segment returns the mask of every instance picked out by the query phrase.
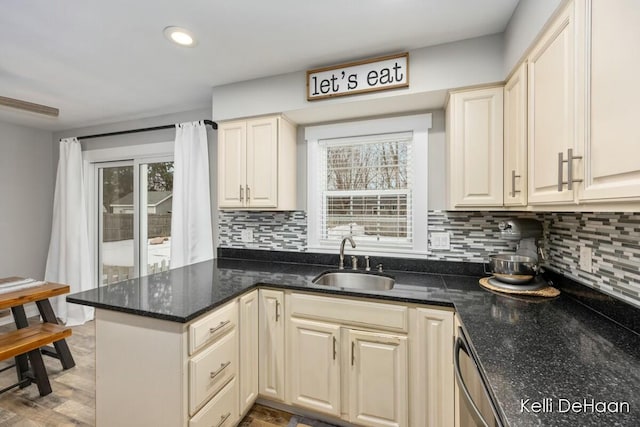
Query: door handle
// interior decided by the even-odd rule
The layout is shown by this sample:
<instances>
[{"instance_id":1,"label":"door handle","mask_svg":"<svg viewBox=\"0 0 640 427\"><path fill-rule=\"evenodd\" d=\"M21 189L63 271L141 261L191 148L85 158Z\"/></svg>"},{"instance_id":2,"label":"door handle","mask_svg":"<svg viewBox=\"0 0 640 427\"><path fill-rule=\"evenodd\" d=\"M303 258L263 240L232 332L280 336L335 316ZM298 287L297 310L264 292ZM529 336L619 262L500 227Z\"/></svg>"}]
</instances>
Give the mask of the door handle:
<instances>
[{"instance_id":1,"label":"door handle","mask_svg":"<svg viewBox=\"0 0 640 427\"><path fill-rule=\"evenodd\" d=\"M511 197L515 198L517 193L520 193L520 190L516 190L515 188L515 184L516 178L520 178L522 176L520 175L516 175L516 171L514 170L512 170L511 179L512 186Z\"/></svg>"},{"instance_id":2,"label":"door handle","mask_svg":"<svg viewBox=\"0 0 640 427\"><path fill-rule=\"evenodd\" d=\"M241 202L245 201L244 200L244 188L241 184L240 186L240 195L239 197Z\"/></svg>"},{"instance_id":3,"label":"door handle","mask_svg":"<svg viewBox=\"0 0 640 427\"><path fill-rule=\"evenodd\" d=\"M567 158L568 159L564 160L562 151L558 153L558 192L563 192L563 184L567 184L567 190L573 190L573 182L582 182L582 179L573 179L573 160L578 160L584 158L581 156L573 156L573 149L569 148L567 151ZM563 167L564 163L567 163L567 181L563 181Z\"/></svg>"},{"instance_id":4,"label":"door handle","mask_svg":"<svg viewBox=\"0 0 640 427\"><path fill-rule=\"evenodd\" d=\"M280 315L279 312L279 305L280 305L279 301L276 300L275 313L275 321L278 322L279 320Z\"/></svg>"},{"instance_id":5,"label":"door handle","mask_svg":"<svg viewBox=\"0 0 640 427\"><path fill-rule=\"evenodd\" d=\"M247 184L246 189L246 197L248 203L250 200L250 188Z\"/></svg>"},{"instance_id":6,"label":"door handle","mask_svg":"<svg viewBox=\"0 0 640 427\"><path fill-rule=\"evenodd\" d=\"M355 364L355 341L352 341L351 344L351 365L354 366Z\"/></svg>"},{"instance_id":7,"label":"door handle","mask_svg":"<svg viewBox=\"0 0 640 427\"><path fill-rule=\"evenodd\" d=\"M336 360L337 354L337 340L335 336L333 338L333 360Z\"/></svg>"}]
</instances>

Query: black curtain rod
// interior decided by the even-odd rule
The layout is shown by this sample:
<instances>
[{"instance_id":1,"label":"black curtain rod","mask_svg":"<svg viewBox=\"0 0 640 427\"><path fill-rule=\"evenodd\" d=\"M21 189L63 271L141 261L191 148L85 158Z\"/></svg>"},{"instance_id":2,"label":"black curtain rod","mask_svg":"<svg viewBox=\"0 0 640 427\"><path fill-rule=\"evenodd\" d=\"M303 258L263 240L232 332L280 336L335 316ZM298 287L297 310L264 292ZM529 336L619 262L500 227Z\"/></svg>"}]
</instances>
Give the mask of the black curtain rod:
<instances>
[{"instance_id":1,"label":"black curtain rod","mask_svg":"<svg viewBox=\"0 0 640 427\"><path fill-rule=\"evenodd\" d=\"M167 125L152 127L121 131L99 134L83 136L77 137L78 140L88 139L120 135L152 131L175 128L175 124L170 124L172 125ZM210 125L215 131L218 127L217 123L211 120L202 120L205 125Z\"/></svg>"}]
</instances>

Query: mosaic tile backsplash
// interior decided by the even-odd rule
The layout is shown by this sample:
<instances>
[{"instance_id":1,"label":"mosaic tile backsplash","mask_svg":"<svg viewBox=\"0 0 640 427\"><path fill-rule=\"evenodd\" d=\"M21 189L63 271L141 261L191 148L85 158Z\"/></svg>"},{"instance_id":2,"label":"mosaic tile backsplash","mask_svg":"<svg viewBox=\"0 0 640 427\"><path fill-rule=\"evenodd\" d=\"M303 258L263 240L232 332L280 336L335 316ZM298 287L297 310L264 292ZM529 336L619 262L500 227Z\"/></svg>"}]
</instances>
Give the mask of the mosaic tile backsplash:
<instances>
[{"instance_id":1,"label":"mosaic tile backsplash","mask_svg":"<svg viewBox=\"0 0 640 427\"><path fill-rule=\"evenodd\" d=\"M486 262L488 255L515 250L515 243L501 240L497 224L502 220L513 217L538 219L543 222L545 233L545 250L547 254L547 266L560 271L580 282L640 307L640 213L546 213L486 211L476 212L429 211L429 232L450 232L450 250L428 250L426 259L450 261ZM306 215L304 211L272 212L220 211L219 216L220 247L290 251L306 251ZM579 246L586 246L592 249L593 270L590 274L579 269ZM253 229L253 243L242 243L241 231L246 228Z\"/></svg>"}]
</instances>

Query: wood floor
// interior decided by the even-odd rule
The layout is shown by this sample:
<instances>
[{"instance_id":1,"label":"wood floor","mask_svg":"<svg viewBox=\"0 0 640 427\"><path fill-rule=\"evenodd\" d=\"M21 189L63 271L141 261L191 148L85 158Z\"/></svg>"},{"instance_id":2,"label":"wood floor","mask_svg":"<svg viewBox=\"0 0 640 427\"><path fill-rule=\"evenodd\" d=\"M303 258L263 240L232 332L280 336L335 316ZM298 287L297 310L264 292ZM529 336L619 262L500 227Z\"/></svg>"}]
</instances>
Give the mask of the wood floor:
<instances>
[{"instance_id":1,"label":"wood floor","mask_svg":"<svg viewBox=\"0 0 640 427\"><path fill-rule=\"evenodd\" d=\"M67 340L77 366L64 372L58 360L45 356L44 358L53 392L46 396L40 397L35 383L23 389L13 389L0 395L0 427L81 426L95 426L95 330L93 321L82 326L74 327L72 336ZM243 427L280 427L289 425L292 414L261 406L256 404L239 425ZM15 368L0 373L0 389L16 382ZM14 325L0 326L0 332L14 329ZM9 365L13 361L2 361L0 365L0 369Z\"/></svg>"}]
</instances>

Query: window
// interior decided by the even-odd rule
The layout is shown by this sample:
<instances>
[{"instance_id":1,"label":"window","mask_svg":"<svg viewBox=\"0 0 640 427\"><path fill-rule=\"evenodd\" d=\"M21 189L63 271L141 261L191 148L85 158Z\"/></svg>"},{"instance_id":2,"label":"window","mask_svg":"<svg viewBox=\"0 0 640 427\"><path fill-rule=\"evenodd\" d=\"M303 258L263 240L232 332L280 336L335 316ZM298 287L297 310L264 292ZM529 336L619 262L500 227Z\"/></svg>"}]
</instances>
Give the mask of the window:
<instances>
[{"instance_id":1,"label":"window","mask_svg":"<svg viewBox=\"0 0 640 427\"><path fill-rule=\"evenodd\" d=\"M374 252L415 254L426 250L427 185L426 180L427 150L427 133L430 126L430 114L395 118L363 121L307 128L309 178L308 193L309 249L335 251L340 240L346 236L353 236L359 248Z\"/></svg>"},{"instance_id":2,"label":"window","mask_svg":"<svg viewBox=\"0 0 640 427\"><path fill-rule=\"evenodd\" d=\"M97 281L100 286L169 269L173 178L173 163L172 144L149 144L145 146L89 151L85 152L85 169L88 180L90 231L98 274Z\"/></svg>"}]
</instances>

